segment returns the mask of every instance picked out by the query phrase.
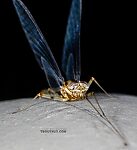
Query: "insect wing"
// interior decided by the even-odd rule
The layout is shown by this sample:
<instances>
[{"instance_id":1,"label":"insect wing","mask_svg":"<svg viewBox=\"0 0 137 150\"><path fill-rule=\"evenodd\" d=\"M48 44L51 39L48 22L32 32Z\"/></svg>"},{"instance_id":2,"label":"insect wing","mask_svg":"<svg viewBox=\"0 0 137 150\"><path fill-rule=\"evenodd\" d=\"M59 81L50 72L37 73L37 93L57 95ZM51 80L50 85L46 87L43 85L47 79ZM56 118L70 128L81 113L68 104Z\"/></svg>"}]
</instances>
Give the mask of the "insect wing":
<instances>
[{"instance_id":1,"label":"insect wing","mask_svg":"<svg viewBox=\"0 0 137 150\"><path fill-rule=\"evenodd\" d=\"M82 1L80 0L72 0L72 3L69 16L68 21L65 38L64 43L63 53L62 62L62 68L64 72L66 75L67 80L73 80L80 81L81 68L80 55L80 33L81 19L82 5Z\"/></svg>"},{"instance_id":2,"label":"insect wing","mask_svg":"<svg viewBox=\"0 0 137 150\"><path fill-rule=\"evenodd\" d=\"M71 52L67 61L68 65L67 63L66 70L66 75L68 78L66 79L70 80L74 80L75 75L74 77L75 74L74 69L74 58L72 53Z\"/></svg>"},{"instance_id":3,"label":"insect wing","mask_svg":"<svg viewBox=\"0 0 137 150\"><path fill-rule=\"evenodd\" d=\"M50 87L52 88L56 88L60 87L63 83L62 84L62 80L60 80L60 77L59 79L55 71L49 64L46 59L45 60L42 56L41 58L41 63L42 61L44 71L46 76L48 80L47 80Z\"/></svg>"},{"instance_id":4,"label":"insect wing","mask_svg":"<svg viewBox=\"0 0 137 150\"><path fill-rule=\"evenodd\" d=\"M58 66L50 49L39 28L36 23L31 14L27 8L23 3L21 0L13 0L13 3L14 5L19 18L23 29L30 45L40 66L44 71L46 74L47 79L51 88L53 88L57 86L57 85L61 85L64 81L64 79L62 76ZM53 76L52 74L53 72ZM53 82L54 80L54 84Z\"/></svg>"}]
</instances>

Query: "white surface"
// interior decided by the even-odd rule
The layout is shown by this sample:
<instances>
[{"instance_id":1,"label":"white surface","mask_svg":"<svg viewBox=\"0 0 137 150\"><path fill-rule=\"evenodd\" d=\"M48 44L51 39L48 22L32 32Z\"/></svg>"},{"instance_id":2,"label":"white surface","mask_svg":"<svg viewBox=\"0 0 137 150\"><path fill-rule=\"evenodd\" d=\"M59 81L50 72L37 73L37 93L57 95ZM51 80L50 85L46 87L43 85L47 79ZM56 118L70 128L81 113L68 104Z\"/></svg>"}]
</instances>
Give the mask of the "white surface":
<instances>
[{"instance_id":1,"label":"white surface","mask_svg":"<svg viewBox=\"0 0 137 150\"><path fill-rule=\"evenodd\" d=\"M124 146L121 138L117 135L108 127L106 122L102 120L86 100L68 103L77 106L81 109L75 107L61 102L51 101L43 102L43 100L32 101L32 99L21 99L10 101L0 102L0 149L5 150L122 150L126 149L137 150L137 97L133 96L123 95L117 95L117 99L103 99L98 97L100 104L107 116L111 121L120 131L124 135L128 142L128 146ZM15 114L10 114L19 108L24 107L30 104L34 104L35 103L39 103L33 106L26 110ZM41 130L49 130L51 129L56 132L56 133L41 133L40 129ZM66 133L57 133L60 129L66 130ZM93 101L93 99L90 100Z\"/></svg>"}]
</instances>

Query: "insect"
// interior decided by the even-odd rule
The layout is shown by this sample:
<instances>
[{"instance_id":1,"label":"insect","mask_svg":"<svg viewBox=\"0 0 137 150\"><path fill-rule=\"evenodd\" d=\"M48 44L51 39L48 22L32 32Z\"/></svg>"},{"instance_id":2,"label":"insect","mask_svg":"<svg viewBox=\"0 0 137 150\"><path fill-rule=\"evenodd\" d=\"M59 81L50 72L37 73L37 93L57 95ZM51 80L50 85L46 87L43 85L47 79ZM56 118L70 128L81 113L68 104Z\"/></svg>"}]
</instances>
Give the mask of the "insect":
<instances>
[{"instance_id":1,"label":"insect","mask_svg":"<svg viewBox=\"0 0 137 150\"><path fill-rule=\"evenodd\" d=\"M62 62L62 69L64 72L66 78L66 82L64 79L53 55L43 35L31 14L27 8L21 0L13 0L14 5L20 21L23 29L34 54L37 61L41 68L44 72L46 76L48 83L50 87L49 89L42 90L41 92L36 95L34 99L39 98L44 98L55 99L61 101L73 101L86 99L98 113L100 116L110 124L115 132L124 140L126 140L124 138L111 122L109 120L106 116L99 103L97 99L96 100L98 106L101 112L99 112L97 108L94 106L88 98L88 96L94 96L93 92L88 92L89 87L90 87L93 82L107 95L111 97L102 87L96 80L93 76L88 83L86 82L80 81L81 70L80 61L80 38L81 20L82 4L82 0L72 0L72 2L69 16L64 43Z\"/></svg>"}]
</instances>

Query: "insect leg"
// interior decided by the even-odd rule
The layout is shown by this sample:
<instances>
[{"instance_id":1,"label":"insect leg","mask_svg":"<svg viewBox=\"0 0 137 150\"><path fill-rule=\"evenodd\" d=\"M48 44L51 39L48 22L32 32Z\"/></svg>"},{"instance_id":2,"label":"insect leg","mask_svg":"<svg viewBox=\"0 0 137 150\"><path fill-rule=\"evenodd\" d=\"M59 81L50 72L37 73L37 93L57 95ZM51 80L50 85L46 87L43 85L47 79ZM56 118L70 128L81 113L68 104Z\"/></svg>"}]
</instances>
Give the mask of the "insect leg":
<instances>
[{"instance_id":1,"label":"insect leg","mask_svg":"<svg viewBox=\"0 0 137 150\"><path fill-rule=\"evenodd\" d=\"M55 91L53 91L53 90L49 88L48 90L43 90L36 95L32 100L41 99L41 98L45 98L50 99L48 98L54 99ZM14 114L22 111L24 111L33 106L39 103L34 104L30 104L33 102L31 101L26 107L18 108L18 110L14 112L11 113Z\"/></svg>"},{"instance_id":2,"label":"insect leg","mask_svg":"<svg viewBox=\"0 0 137 150\"><path fill-rule=\"evenodd\" d=\"M33 99L38 99L45 98L50 99L54 99L56 92L50 88L46 89L45 89L38 93Z\"/></svg>"},{"instance_id":3,"label":"insect leg","mask_svg":"<svg viewBox=\"0 0 137 150\"><path fill-rule=\"evenodd\" d=\"M98 110L88 98L88 96L87 97L86 95L86 99L95 110L100 116L101 117L103 118L103 114L101 114ZM91 96L95 95L92 93L94 92L90 93L88 93L88 95L90 94L90 96L93 95Z\"/></svg>"},{"instance_id":4,"label":"insect leg","mask_svg":"<svg viewBox=\"0 0 137 150\"><path fill-rule=\"evenodd\" d=\"M124 145L127 146L128 145L126 139L125 138L119 131L111 122L107 117L105 113L101 107L98 101L93 92L90 94L89 92L90 95L94 96L94 98L97 104L99 109L100 109L100 111L96 108L92 102L88 99L88 95L87 94L86 99L89 103L100 116L100 117L106 121L112 128L120 137L124 142ZM101 114L100 112L101 110Z\"/></svg>"},{"instance_id":5,"label":"insect leg","mask_svg":"<svg viewBox=\"0 0 137 150\"><path fill-rule=\"evenodd\" d=\"M39 93L32 99L40 99L41 97L41 93Z\"/></svg>"},{"instance_id":6,"label":"insect leg","mask_svg":"<svg viewBox=\"0 0 137 150\"><path fill-rule=\"evenodd\" d=\"M16 113L24 111L30 108L31 108L31 107L43 102L47 102L49 100L43 100L45 101L40 101L36 103L32 104L31 105L31 101L27 106L19 108L15 111L10 114L16 114ZM33 98L33 100L34 100L34 99Z\"/></svg>"},{"instance_id":7,"label":"insect leg","mask_svg":"<svg viewBox=\"0 0 137 150\"><path fill-rule=\"evenodd\" d=\"M45 98L51 98L46 95L50 93L47 91L49 90L45 89L41 91L33 98L33 100L38 99ZM48 97L46 97L46 96L47 96Z\"/></svg>"},{"instance_id":8,"label":"insect leg","mask_svg":"<svg viewBox=\"0 0 137 150\"><path fill-rule=\"evenodd\" d=\"M111 95L107 93L105 89L100 85L94 77L91 77L90 81L88 83L89 88L93 82L104 92L107 96L113 98Z\"/></svg>"}]
</instances>

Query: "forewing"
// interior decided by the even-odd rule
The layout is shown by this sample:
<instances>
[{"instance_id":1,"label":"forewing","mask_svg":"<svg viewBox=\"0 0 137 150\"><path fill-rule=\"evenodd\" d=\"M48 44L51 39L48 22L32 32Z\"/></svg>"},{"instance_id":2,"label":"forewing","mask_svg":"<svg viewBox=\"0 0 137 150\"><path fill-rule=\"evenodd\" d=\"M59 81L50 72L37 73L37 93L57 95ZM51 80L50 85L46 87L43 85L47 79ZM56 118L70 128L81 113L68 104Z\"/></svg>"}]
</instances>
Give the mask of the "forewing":
<instances>
[{"instance_id":1,"label":"forewing","mask_svg":"<svg viewBox=\"0 0 137 150\"><path fill-rule=\"evenodd\" d=\"M54 84L54 88L57 88L61 86L62 79L61 82L57 75L55 71L52 67L50 67L48 62L47 61L47 60L42 57L41 56L41 60L43 67L43 69L47 78L47 80L49 84L50 87L53 87Z\"/></svg>"},{"instance_id":2,"label":"forewing","mask_svg":"<svg viewBox=\"0 0 137 150\"><path fill-rule=\"evenodd\" d=\"M73 53L71 53L68 58L67 62L66 73L65 71L67 78L68 76L68 80L72 80L73 79L74 81L74 73L75 75L74 70L74 66L73 68L74 64L74 58L72 54Z\"/></svg>"},{"instance_id":3,"label":"forewing","mask_svg":"<svg viewBox=\"0 0 137 150\"><path fill-rule=\"evenodd\" d=\"M72 3L69 16L68 21L65 38L64 43L63 53L62 60L62 68L64 72L66 75L67 80L73 80L80 81L81 68L80 55L80 33L81 19L82 5L82 1L80 0L72 0ZM69 73L68 71L69 69Z\"/></svg>"},{"instance_id":4,"label":"forewing","mask_svg":"<svg viewBox=\"0 0 137 150\"><path fill-rule=\"evenodd\" d=\"M57 85L61 85L64 81L64 80L59 69L57 64L51 51L39 28L36 23L31 14L27 8L23 3L21 0L13 0L13 3L14 5L19 18L23 29L30 45L40 66L44 71L46 74L47 79L50 84L51 88L54 88L56 84ZM51 82L54 80L56 83ZM51 75L51 73L54 73L54 75Z\"/></svg>"}]
</instances>

